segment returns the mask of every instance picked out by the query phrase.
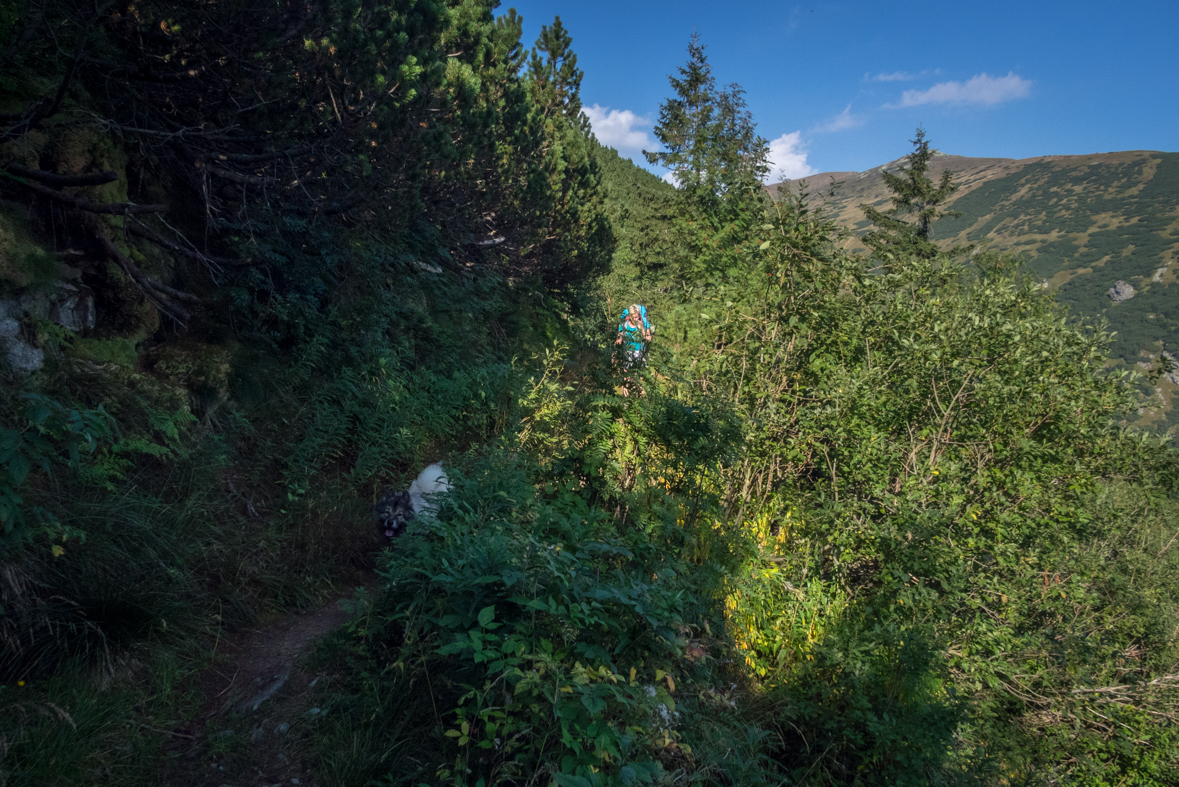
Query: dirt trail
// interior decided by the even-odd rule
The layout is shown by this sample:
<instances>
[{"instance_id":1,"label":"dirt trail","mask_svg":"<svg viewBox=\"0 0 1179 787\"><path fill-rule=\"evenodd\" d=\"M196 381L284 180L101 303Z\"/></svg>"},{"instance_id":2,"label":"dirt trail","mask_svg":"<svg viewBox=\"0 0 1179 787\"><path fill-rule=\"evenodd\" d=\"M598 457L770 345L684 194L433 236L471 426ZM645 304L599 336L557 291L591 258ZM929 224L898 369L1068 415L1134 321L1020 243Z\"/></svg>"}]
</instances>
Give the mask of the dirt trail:
<instances>
[{"instance_id":1,"label":"dirt trail","mask_svg":"<svg viewBox=\"0 0 1179 787\"><path fill-rule=\"evenodd\" d=\"M321 710L313 704L318 678L307 669L304 658L317 640L344 624L349 617L343 605L354 593L350 591L335 598L313 613L288 615L266 626L247 630L219 643L217 662L199 680L202 709L197 717L171 732L170 763L163 783L188 787L256 787L284 785L316 786L314 775L308 771L312 754L305 749L306 726ZM375 577L366 578L365 585L371 591L376 585Z\"/></svg>"}]
</instances>

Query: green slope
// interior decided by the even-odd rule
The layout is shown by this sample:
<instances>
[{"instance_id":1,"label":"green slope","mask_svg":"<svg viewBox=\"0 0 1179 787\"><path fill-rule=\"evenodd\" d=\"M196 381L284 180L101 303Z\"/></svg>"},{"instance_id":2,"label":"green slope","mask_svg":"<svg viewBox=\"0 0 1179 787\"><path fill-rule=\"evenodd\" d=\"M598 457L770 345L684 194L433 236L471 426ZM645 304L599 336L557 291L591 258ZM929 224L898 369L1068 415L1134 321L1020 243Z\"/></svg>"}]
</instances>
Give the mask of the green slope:
<instances>
[{"instance_id":1,"label":"green slope","mask_svg":"<svg viewBox=\"0 0 1179 787\"><path fill-rule=\"evenodd\" d=\"M1076 316L1106 320L1117 335L1111 350L1112 358L1130 365L1179 347L1179 289L1176 285L1179 254L1179 152L1131 151L1079 156L1055 156L1021 160L972 158L939 154L930 169L934 178L948 168L961 186L949 206L964 214L957 219L943 219L935 228L935 237L946 245L971 242L1018 254ZM861 236L869 227L859 206L864 203L886 208L891 197L880 174L883 169L895 171L903 159L863 173L834 173L815 175L805 181L812 192L823 191L839 221ZM1143 390L1154 398L1155 409L1144 408L1144 422L1172 426L1179 421L1171 401L1178 387L1164 378L1155 391ZM1135 295L1116 304L1108 292L1120 280L1134 287ZM802 181L788 181L774 188L798 189ZM847 241L854 250L864 248L856 236Z\"/></svg>"}]
</instances>

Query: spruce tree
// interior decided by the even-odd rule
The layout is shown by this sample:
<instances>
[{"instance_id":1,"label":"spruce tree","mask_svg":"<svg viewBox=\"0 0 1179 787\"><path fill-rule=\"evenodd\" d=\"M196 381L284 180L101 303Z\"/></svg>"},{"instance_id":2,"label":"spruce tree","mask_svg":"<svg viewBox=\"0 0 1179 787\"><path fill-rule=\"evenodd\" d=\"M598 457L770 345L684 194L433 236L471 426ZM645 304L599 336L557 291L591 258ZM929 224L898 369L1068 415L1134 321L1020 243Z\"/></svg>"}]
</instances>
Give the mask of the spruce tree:
<instances>
[{"instance_id":1,"label":"spruce tree","mask_svg":"<svg viewBox=\"0 0 1179 787\"><path fill-rule=\"evenodd\" d=\"M673 170L679 188L695 193L697 197L732 198L761 193L761 181L768 172L768 143L758 135L750 113L746 109L743 89L735 84L719 90L698 33L694 33L688 47L689 59L685 66L678 68L679 77L668 77L676 96L664 102L660 111L660 120L654 132L665 150L643 153L649 162Z\"/></svg>"},{"instance_id":2,"label":"spruce tree","mask_svg":"<svg viewBox=\"0 0 1179 787\"><path fill-rule=\"evenodd\" d=\"M728 271L738 264L736 257L749 242L751 230L763 221L766 196L761 182L768 172L768 143L759 136L739 85L718 88L698 33L694 33L688 47L688 63L668 80L676 95L664 101L654 133L664 150L644 153L648 162L671 169L680 195L681 228L687 243L688 270L683 271L690 278Z\"/></svg>"},{"instance_id":3,"label":"spruce tree","mask_svg":"<svg viewBox=\"0 0 1179 787\"><path fill-rule=\"evenodd\" d=\"M658 152L643 152L650 163L671 169L680 188L693 189L707 178L709 149L708 134L712 127L716 87L714 78L698 34L694 33L688 47L689 59L687 65L679 68L679 78L673 76L668 79L677 97L665 101L660 110L660 119L654 133L666 150Z\"/></svg>"},{"instance_id":4,"label":"spruce tree","mask_svg":"<svg viewBox=\"0 0 1179 787\"><path fill-rule=\"evenodd\" d=\"M899 174L881 172L886 184L893 195L891 208L883 211L866 204L859 205L865 215L876 227L862 238L864 243L878 258L900 255L912 255L922 259L931 259L942 253L931 238L933 223L943 217L957 217L963 214L958 211L947 211L940 208L959 187L953 183L953 174L947 170L936 185L928 176L929 165L935 153L925 136L925 129L918 127L913 151L907 157L908 166L901 168ZM944 252L951 256L969 251L973 246L957 246ZM905 220L900 217L911 215L913 220Z\"/></svg>"}]
</instances>

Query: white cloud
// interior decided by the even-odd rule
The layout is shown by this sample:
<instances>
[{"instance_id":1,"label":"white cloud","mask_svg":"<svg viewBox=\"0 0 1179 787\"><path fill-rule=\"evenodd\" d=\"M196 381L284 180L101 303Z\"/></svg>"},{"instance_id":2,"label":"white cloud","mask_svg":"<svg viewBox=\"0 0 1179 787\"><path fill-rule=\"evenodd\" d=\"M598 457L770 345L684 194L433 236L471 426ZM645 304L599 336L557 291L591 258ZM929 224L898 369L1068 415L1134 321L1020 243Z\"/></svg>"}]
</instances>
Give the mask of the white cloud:
<instances>
[{"instance_id":1,"label":"white cloud","mask_svg":"<svg viewBox=\"0 0 1179 787\"><path fill-rule=\"evenodd\" d=\"M1028 97L1032 83L1010 72L1006 77L992 77L985 73L977 75L964 83L953 81L936 84L926 90L905 90L899 105L888 105L894 107L908 107L929 104L972 105L992 106L1010 100Z\"/></svg>"},{"instance_id":2,"label":"white cloud","mask_svg":"<svg viewBox=\"0 0 1179 787\"><path fill-rule=\"evenodd\" d=\"M866 72L864 78L865 81L889 82L896 81L910 81L917 78L918 74L900 71L889 73L880 73L870 77Z\"/></svg>"},{"instance_id":3,"label":"white cloud","mask_svg":"<svg viewBox=\"0 0 1179 787\"><path fill-rule=\"evenodd\" d=\"M669 171L662 176L662 180L678 188L679 186L679 180L677 174L673 171Z\"/></svg>"},{"instance_id":4,"label":"white cloud","mask_svg":"<svg viewBox=\"0 0 1179 787\"><path fill-rule=\"evenodd\" d=\"M633 155L654 147L651 139L641 127L653 125L651 120L637 115L629 110L612 109L595 104L582 110L588 118L595 135L602 144L617 149L620 153Z\"/></svg>"},{"instance_id":5,"label":"white cloud","mask_svg":"<svg viewBox=\"0 0 1179 787\"><path fill-rule=\"evenodd\" d=\"M849 104L844 111L825 122L820 124L813 129L814 132L827 133L831 133L856 128L864 124L866 118L862 115L857 115L850 112L851 105Z\"/></svg>"},{"instance_id":6,"label":"white cloud","mask_svg":"<svg viewBox=\"0 0 1179 787\"><path fill-rule=\"evenodd\" d=\"M816 173L815 169L809 166L806 161L807 153L801 149L802 145L801 131L791 132L769 142L769 157L770 171L767 178L767 182L775 182L785 179L795 179L805 177Z\"/></svg>"}]
</instances>

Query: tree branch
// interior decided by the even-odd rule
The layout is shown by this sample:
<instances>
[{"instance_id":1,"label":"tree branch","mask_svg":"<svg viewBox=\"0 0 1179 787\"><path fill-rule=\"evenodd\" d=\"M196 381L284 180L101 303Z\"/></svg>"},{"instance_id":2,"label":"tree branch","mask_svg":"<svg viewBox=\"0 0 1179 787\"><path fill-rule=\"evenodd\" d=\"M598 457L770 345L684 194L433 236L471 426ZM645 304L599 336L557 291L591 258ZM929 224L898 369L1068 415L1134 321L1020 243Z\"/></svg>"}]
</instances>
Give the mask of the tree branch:
<instances>
[{"instance_id":1,"label":"tree branch","mask_svg":"<svg viewBox=\"0 0 1179 787\"><path fill-rule=\"evenodd\" d=\"M242 174L224 168L217 165L200 162L197 163L198 168L203 168L210 174L225 180L244 185L257 186L265 186L274 184L276 181L271 178Z\"/></svg>"},{"instance_id":2,"label":"tree branch","mask_svg":"<svg viewBox=\"0 0 1179 787\"><path fill-rule=\"evenodd\" d=\"M252 260L235 260L206 254L193 248L187 248L160 235L135 219L131 219L127 226L129 231L161 247L206 264L212 264L233 267L248 267L262 263Z\"/></svg>"},{"instance_id":3,"label":"tree branch","mask_svg":"<svg viewBox=\"0 0 1179 787\"><path fill-rule=\"evenodd\" d=\"M110 171L80 175L61 175L27 167L15 163L11 163L6 166L7 171L19 176L32 179L51 186L60 187L102 185L119 180L117 173Z\"/></svg>"},{"instance_id":4,"label":"tree branch","mask_svg":"<svg viewBox=\"0 0 1179 787\"><path fill-rule=\"evenodd\" d=\"M162 213L167 211L167 205L139 205L132 203L95 203L83 198L73 196L21 178L12 177L19 183L37 193L76 209L88 212L115 215L146 213Z\"/></svg>"},{"instance_id":5,"label":"tree branch","mask_svg":"<svg viewBox=\"0 0 1179 787\"><path fill-rule=\"evenodd\" d=\"M260 154L246 154L220 153L216 155L216 159L244 163L252 163L271 160L276 158L291 157L314 151L314 145L308 144L286 150Z\"/></svg>"},{"instance_id":6,"label":"tree branch","mask_svg":"<svg viewBox=\"0 0 1179 787\"><path fill-rule=\"evenodd\" d=\"M164 295L194 303L199 303L199 299L194 295L179 291L155 281L142 272L127 256L120 252L108 235L104 223L95 216L88 216L86 225L105 252L136 284L146 296L150 300L163 312L178 322L184 323L192 316L185 309L165 299Z\"/></svg>"}]
</instances>

